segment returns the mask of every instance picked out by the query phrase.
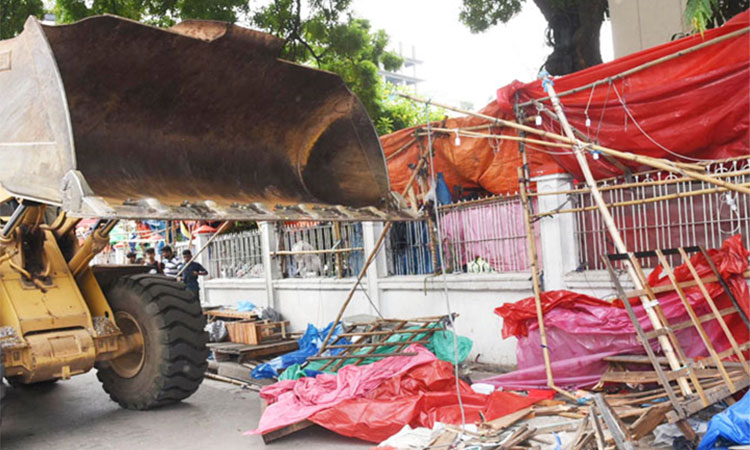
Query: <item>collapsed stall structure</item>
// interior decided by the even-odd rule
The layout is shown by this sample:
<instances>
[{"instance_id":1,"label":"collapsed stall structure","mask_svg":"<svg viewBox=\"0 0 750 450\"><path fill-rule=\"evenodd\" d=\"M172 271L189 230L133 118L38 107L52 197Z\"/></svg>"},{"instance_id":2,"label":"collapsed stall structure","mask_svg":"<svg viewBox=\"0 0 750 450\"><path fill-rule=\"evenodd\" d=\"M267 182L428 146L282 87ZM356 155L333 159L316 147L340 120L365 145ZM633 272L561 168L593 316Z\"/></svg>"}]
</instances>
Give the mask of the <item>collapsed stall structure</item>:
<instances>
[{"instance_id":1,"label":"collapsed stall structure","mask_svg":"<svg viewBox=\"0 0 750 450\"><path fill-rule=\"evenodd\" d=\"M664 421L677 423L688 438L695 437L685 418L743 389L750 383L748 357L750 206L750 14L745 12L718 29L687 37L564 77L514 83L499 90L496 100L477 113L425 101L425 108L444 107L464 115L400 131L382 138L393 189L426 218L421 228L387 222L382 229L363 223L365 239L336 240L323 249L296 250L278 246L294 232L312 239L314 230L280 229L278 240L266 223L253 239L263 240L264 251L256 255L268 294L277 285L271 273L273 259L323 253L340 278L345 271L357 281L337 288L348 292L328 328L315 331L317 343L281 374L282 381L260 391L269 406L256 431L269 441L314 423L345 435L377 442L407 426L431 428L436 422L479 425L468 435L476 441L513 447L532 437L535 431L527 426L507 431L514 423L531 414L583 418L572 429L577 432L569 449L612 440L618 448L628 448ZM410 320L384 318L340 327L339 323L364 296L376 310L381 292L372 266L381 248L389 246L389 263L414 275L449 271L476 274L512 271L531 275L534 296L498 307L495 312L503 318L503 337L517 337L517 371L484 380L484 384L537 393L523 397L507 392L477 393L455 376L452 352L439 359L420 347L441 334L454 315L432 305L429 314L448 315ZM589 283L584 274L591 270L607 271L606 284L617 300L607 300L559 289L562 270L556 259L581 261L569 270L583 274L579 287ZM448 427L431 445L452 446L467 430ZM393 230L397 227L416 237L394 251ZM385 317L404 317L410 305L389 306ZM556 238L556 253L544 250L543 265L537 247ZM551 180L562 174L573 179L566 186ZM646 388L641 392L621 391L631 384ZM503 239L489 239L492 230L505 232ZM395 291L396 281L386 280L386 291ZM440 331L419 335L434 323ZM576 388L594 389L600 393L575 393ZM301 266L305 262L287 259L287 264ZM357 236L354 227L343 235ZM557 228L544 230L554 220Z\"/></svg>"}]
</instances>

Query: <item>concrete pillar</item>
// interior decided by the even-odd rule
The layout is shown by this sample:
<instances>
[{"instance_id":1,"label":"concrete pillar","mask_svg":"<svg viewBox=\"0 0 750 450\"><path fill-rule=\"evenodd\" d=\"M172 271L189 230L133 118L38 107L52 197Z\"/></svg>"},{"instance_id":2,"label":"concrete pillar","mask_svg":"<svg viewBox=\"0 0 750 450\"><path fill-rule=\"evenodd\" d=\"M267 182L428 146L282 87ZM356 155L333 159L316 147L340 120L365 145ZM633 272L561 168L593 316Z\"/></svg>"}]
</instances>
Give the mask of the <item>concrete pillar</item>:
<instances>
[{"instance_id":1,"label":"concrete pillar","mask_svg":"<svg viewBox=\"0 0 750 450\"><path fill-rule=\"evenodd\" d=\"M387 276L386 255L385 248L382 248L373 262L367 270L365 279L367 283L366 289L373 302L382 313L382 305L380 299L379 278ZM364 260L366 261L370 254L374 249L378 239L383 229L383 223L379 222L362 222L363 232ZM375 315L375 310L371 312Z\"/></svg>"},{"instance_id":2,"label":"concrete pillar","mask_svg":"<svg viewBox=\"0 0 750 450\"><path fill-rule=\"evenodd\" d=\"M261 239L262 257L264 269L266 300L266 306L271 307L278 310L276 306L275 294L273 284L273 280L280 277L277 261L272 257L271 253L277 250L277 235L274 223L270 222L259 222L259 226L261 233Z\"/></svg>"},{"instance_id":3,"label":"concrete pillar","mask_svg":"<svg viewBox=\"0 0 750 450\"><path fill-rule=\"evenodd\" d=\"M551 290L566 289L565 274L574 271L578 265L578 244L575 234L575 218L573 213L565 213L545 217L539 220L543 274L544 290ZM537 182L537 191L541 193L546 192L557 192L573 188L572 177L566 174L556 174L537 177L531 180ZM536 211L541 213L555 210L565 203L568 195L545 195L537 197ZM574 206L568 203L561 208L567 209Z\"/></svg>"}]
</instances>

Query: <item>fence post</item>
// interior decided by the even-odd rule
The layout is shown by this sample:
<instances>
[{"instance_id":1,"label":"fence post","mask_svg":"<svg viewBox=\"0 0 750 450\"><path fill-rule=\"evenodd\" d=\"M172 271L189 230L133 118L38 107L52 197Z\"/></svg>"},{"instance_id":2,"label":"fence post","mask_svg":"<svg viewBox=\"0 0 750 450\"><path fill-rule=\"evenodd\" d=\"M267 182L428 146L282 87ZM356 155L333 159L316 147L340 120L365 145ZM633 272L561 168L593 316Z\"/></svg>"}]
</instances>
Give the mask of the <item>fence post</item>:
<instances>
[{"instance_id":1,"label":"fence post","mask_svg":"<svg viewBox=\"0 0 750 450\"><path fill-rule=\"evenodd\" d=\"M274 223L270 222L259 222L259 228L261 232L261 246L264 271L266 298L266 306L276 309L275 294L273 284L273 280L279 276L278 266L272 257L271 253L276 250L277 235Z\"/></svg>"},{"instance_id":2,"label":"fence post","mask_svg":"<svg viewBox=\"0 0 750 450\"><path fill-rule=\"evenodd\" d=\"M565 213L545 217L539 220L540 238L541 244L540 248L542 261L544 289L549 290L566 289L565 274L574 271L578 266L578 244L575 233L575 214ZM557 192L573 188L572 177L567 174L554 174L531 178L537 185L537 192ZM554 210L564 204L568 199L567 195L546 195L537 197L536 212L542 213ZM563 208L573 207L568 203Z\"/></svg>"},{"instance_id":3,"label":"fence post","mask_svg":"<svg viewBox=\"0 0 750 450\"><path fill-rule=\"evenodd\" d=\"M386 252L383 248L373 262L368 268L366 273L367 285L366 289L374 304L377 305L378 309L382 310L378 280L382 276L387 276L386 257ZM379 222L362 222L363 232L364 259L366 260L368 256L374 249L377 241L383 229L383 223Z\"/></svg>"}]
</instances>

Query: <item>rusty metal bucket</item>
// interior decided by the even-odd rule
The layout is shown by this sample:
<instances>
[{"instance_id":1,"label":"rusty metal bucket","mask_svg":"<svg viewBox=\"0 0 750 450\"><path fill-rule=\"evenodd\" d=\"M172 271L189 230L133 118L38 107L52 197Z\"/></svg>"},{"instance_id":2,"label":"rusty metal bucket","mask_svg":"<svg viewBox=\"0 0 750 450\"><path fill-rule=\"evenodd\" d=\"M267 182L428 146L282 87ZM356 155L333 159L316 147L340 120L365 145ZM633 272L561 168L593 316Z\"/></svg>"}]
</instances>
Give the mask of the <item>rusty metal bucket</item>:
<instances>
[{"instance_id":1,"label":"rusty metal bucket","mask_svg":"<svg viewBox=\"0 0 750 450\"><path fill-rule=\"evenodd\" d=\"M47 26L30 17L22 34L0 44L0 184L13 195L62 206L69 214L86 217L175 219L180 218L283 220L307 219L354 220L407 218L394 204L380 142L364 108L337 75L277 59L283 41L269 35L220 22L188 21L166 30L111 16L98 16L65 26Z\"/></svg>"}]
</instances>

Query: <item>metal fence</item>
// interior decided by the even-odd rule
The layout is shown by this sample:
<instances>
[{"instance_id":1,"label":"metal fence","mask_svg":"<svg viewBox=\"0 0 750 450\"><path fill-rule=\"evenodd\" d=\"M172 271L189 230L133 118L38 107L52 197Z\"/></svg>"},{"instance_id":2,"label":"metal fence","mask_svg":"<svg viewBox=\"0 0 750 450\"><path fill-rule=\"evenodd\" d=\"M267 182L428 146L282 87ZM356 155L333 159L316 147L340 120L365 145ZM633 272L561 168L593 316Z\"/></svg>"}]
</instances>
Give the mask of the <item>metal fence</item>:
<instances>
[{"instance_id":1,"label":"metal fence","mask_svg":"<svg viewBox=\"0 0 750 450\"><path fill-rule=\"evenodd\" d=\"M522 203L517 195L505 197L493 197L440 206L438 210L443 246L443 254L446 261L446 271L450 273L485 273L526 271L530 269ZM439 268L439 256L432 257L434 246L430 242L430 238L437 240L436 231L431 235L428 221L395 224L391 230L388 242L388 266L390 275L412 275L433 273L435 264Z\"/></svg>"},{"instance_id":2,"label":"metal fence","mask_svg":"<svg viewBox=\"0 0 750 450\"><path fill-rule=\"evenodd\" d=\"M713 248L719 247L726 238L741 233L745 245L750 244L750 195L727 191L721 191L710 183L687 180L678 176L652 172L634 176L630 179L621 178L605 181L600 185L605 201L611 205L610 210L629 250L636 251L697 245ZM576 236L579 243L579 260L581 269L604 269L599 255L615 252L599 213L594 207L595 203L589 193L577 193L573 197L576 208L585 210L576 212ZM739 184L750 184L750 157L722 163L715 163L708 167L708 172L724 180ZM654 267L659 261L643 259L643 267Z\"/></svg>"},{"instance_id":3,"label":"metal fence","mask_svg":"<svg viewBox=\"0 0 750 450\"><path fill-rule=\"evenodd\" d=\"M430 274L434 272L433 253L431 246L429 224L427 220L409 222L397 222L393 224L389 232L386 242L387 266L389 275L415 275Z\"/></svg>"},{"instance_id":4,"label":"metal fence","mask_svg":"<svg viewBox=\"0 0 750 450\"><path fill-rule=\"evenodd\" d=\"M452 272L478 273L493 272L516 272L530 270L530 262L528 254L523 207L519 196L499 196L441 206L438 211L442 235L444 254L447 264L446 269Z\"/></svg>"},{"instance_id":5,"label":"metal fence","mask_svg":"<svg viewBox=\"0 0 750 450\"><path fill-rule=\"evenodd\" d=\"M218 236L207 248L209 263L208 270L212 278L256 278L264 276L261 245L261 235L260 230L256 229Z\"/></svg>"},{"instance_id":6,"label":"metal fence","mask_svg":"<svg viewBox=\"0 0 750 450\"><path fill-rule=\"evenodd\" d=\"M276 254L280 261L283 277L343 277L356 276L364 265L363 231L361 223L305 223L301 222L294 225L284 225L280 232L280 245Z\"/></svg>"}]
</instances>

